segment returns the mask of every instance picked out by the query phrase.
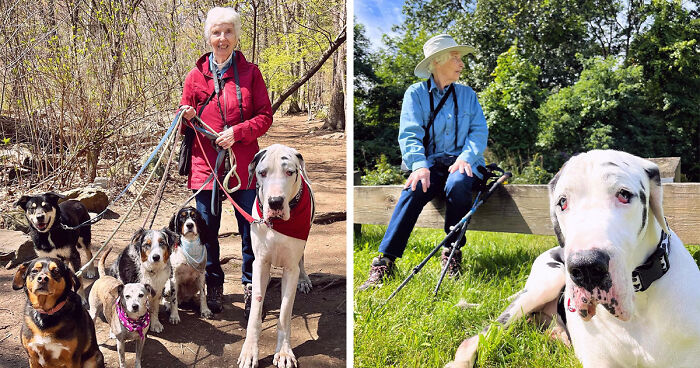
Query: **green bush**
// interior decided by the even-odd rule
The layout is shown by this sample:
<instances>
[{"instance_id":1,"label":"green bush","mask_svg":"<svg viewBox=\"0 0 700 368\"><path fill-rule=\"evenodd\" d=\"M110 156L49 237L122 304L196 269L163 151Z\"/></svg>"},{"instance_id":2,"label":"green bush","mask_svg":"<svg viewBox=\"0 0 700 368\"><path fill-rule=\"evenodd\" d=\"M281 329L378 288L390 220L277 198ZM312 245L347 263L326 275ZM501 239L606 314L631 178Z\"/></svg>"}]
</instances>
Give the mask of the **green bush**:
<instances>
[{"instance_id":1,"label":"green bush","mask_svg":"<svg viewBox=\"0 0 700 368\"><path fill-rule=\"evenodd\" d=\"M376 164L374 170L369 170L365 169L365 174L361 178L361 185L380 185L403 184L405 179L399 167L391 165L388 161L387 157L383 154L381 154Z\"/></svg>"}]
</instances>

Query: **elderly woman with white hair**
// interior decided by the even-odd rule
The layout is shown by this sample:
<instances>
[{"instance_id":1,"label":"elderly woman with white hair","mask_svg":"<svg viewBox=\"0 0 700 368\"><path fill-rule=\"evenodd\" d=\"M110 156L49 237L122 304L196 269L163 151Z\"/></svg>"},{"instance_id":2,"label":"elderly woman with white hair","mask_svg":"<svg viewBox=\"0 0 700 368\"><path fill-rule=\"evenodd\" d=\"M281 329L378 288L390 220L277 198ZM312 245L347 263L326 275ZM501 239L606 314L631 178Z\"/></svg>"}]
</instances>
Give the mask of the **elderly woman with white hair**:
<instances>
[{"instance_id":1,"label":"elderly woman with white hair","mask_svg":"<svg viewBox=\"0 0 700 368\"><path fill-rule=\"evenodd\" d=\"M412 85L405 91L400 119L399 142L404 164L412 171L398 200L387 229L379 248L380 255L373 259L368 280L359 289L381 286L383 278L393 272L395 259L401 257L405 249L411 232L424 206L438 194L446 197L445 233L466 214L471 205L471 190L476 177L482 178L476 167L485 165L483 154L487 144L488 127L476 94L470 87L456 83L464 67L462 56L475 51L472 47L457 44L448 34L442 34L429 39L423 47L425 58L415 68L415 75L426 80ZM457 249L450 265L446 265L451 248L444 248L442 254L442 262L453 277L460 272L461 252Z\"/></svg>"},{"instance_id":2,"label":"elderly woman with white hair","mask_svg":"<svg viewBox=\"0 0 700 368\"><path fill-rule=\"evenodd\" d=\"M239 183L232 174L229 184L231 188L240 184L240 189L232 193L232 198L242 208L249 211L253 206L255 195L255 177L249 183L248 166L259 149L257 138L267 131L273 120L270 99L261 73L256 65L248 62L240 51L236 50L241 36L241 16L231 8L215 7L208 12L204 27L204 36L211 50L196 61L196 66L187 74L180 105L184 109L183 117L189 121L197 115L209 126L221 134L214 143L198 132L182 132L190 135L199 134L200 138L192 141L188 180L188 188L194 191L203 188L195 198L197 208L207 224L207 234L200 234L200 240L204 243L207 253L206 271L207 303L212 312L217 313L223 310L223 288L224 276L219 259L220 255L218 238L221 216L220 192L216 187L216 180L206 181L212 173L209 165L216 165L217 148L226 149L231 148L237 163L236 172L241 181ZM250 225L240 213L235 212L242 243L242 278L246 316L250 309L250 303L253 255L250 234ZM223 165L214 170L222 181L225 169Z\"/></svg>"}]
</instances>

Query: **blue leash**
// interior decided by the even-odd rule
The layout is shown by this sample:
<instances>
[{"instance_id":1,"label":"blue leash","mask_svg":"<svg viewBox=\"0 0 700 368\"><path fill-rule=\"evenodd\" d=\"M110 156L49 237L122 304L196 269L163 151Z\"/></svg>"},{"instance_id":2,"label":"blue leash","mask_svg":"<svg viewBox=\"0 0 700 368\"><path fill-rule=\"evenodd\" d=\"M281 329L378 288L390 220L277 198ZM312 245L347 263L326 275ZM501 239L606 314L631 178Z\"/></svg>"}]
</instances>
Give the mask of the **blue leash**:
<instances>
[{"instance_id":1,"label":"blue leash","mask_svg":"<svg viewBox=\"0 0 700 368\"><path fill-rule=\"evenodd\" d=\"M67 230L74 230L89 225L91 225L101 220L106 213L108 209L126 193L130 186L134 184L136 180L145 170L155 157L157 153L162 147L168 138L172 133L177 124L179 117L182 113L182 111L178 111L171 125L154 150L137 173L129 183L108 205L103 211L93 218L73 227L62 224L62 227Z\"/></svg>"}]
</instances>

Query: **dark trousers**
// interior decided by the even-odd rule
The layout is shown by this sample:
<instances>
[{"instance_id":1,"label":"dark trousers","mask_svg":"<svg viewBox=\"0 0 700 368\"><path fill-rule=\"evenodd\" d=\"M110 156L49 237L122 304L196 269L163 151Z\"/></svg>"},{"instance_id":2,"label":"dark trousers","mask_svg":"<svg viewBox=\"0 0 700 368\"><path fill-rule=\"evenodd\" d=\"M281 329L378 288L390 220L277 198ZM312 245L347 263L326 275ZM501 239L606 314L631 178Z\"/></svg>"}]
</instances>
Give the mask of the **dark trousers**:
<instances>
[{"instance_id":1,"label":"dark trousers","mask_svg":"<svg viewBox=\"0 0 700 368\"><path fill-rule=\"evenodd\" d=\"M205 276L207 285L214 286L221 286L224 282L224 274L220 262L220 250L218 236L221 218L221 210L218 210L218 215L212 215L210 207L212 191L203 190L195 198L197 211L198 209L207 225L210 234L208 242L204 244L207 251L207 259ZM252 266L254 258L250 234L250 223L236 210L236 217L242 244L242 283L252 283ZM232 199L244 210L249 212L252 208L256 195L255 189L248 189L246 190L239 190L231 194Z\"/></svg>"},{"instance_id":2,"label":"dark trousers","mask_svg":"<svg viewBox=\"0 0 700 368\"><path fill-rule=\"evenodd\" d=\"M410 187L403 190L397 202L386 232L379 247L379 253L395 257L401 257L406 247L409 237L424 206L438 194L446 196L445 232L449 233L449 228L457 223L468 211L471 207L471 193L473 184L477 178L468 176L457 171L450 174L446 165L438 164L430 168L430 186L424 194L420 181L416 187L416 191L412 191ZM461 240L462 246L465 240Z\"/></svg>"}]
</instances>

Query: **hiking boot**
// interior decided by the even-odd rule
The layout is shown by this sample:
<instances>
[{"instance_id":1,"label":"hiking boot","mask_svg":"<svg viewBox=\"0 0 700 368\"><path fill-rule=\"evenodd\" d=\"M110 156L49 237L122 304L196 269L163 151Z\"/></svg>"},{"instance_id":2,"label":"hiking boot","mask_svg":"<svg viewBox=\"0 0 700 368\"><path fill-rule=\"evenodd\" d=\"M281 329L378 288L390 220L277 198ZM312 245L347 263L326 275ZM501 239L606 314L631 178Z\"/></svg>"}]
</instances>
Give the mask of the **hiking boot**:
<instances>
[{"instance_id":1,"label":"hiking boot","mask_svg":"<svg viewBox=\"0 0 700 368\"><path fill-rule=\"evenodd\" d=\"M210 309L212 313L220 313L223 309L223 285L215 286L207 285L207 291L206 300L208 308Z\"/></svg>"},{"instance_id":2,"label":"hiking boot","mask_svg":"<svg viewBox=\"0 0 700 368\"><path fill-rule=\"evenodd\" d=\"M252 292L252 285L253 284L249 283L247 284L243 284L244 294L243 292L244 300L244 318L247 322L248 321L250 313L251 308Z\"/></svg>"},{"instance_id":3,"label":"hiking boot","mask_svg":"<svg viewBox=\"0 0 700 368\"><path fill-rule=\"evenodd\" d=\"M365 290L371 287L381 287L383 284L383 279L387 276L392 276L395 267L393 261L386 257L382 256L378 256L373 259L368 279L359 288L360 291Z\"/></svg>"},{"instance_id":4,"label":"hiking boot","mask_svg":"<svg viewBox=\"0 0 700 368\"><path fill-rule=\"evenodd\" d=\"M461 273L462 253L460 249L456 249L453 257L450 261L448 266L448 258L453 248L443 247L441 255L441 265L444 269L447 265L447 272L450 277L458 277Z\"/></svg>"}]
</instances>

